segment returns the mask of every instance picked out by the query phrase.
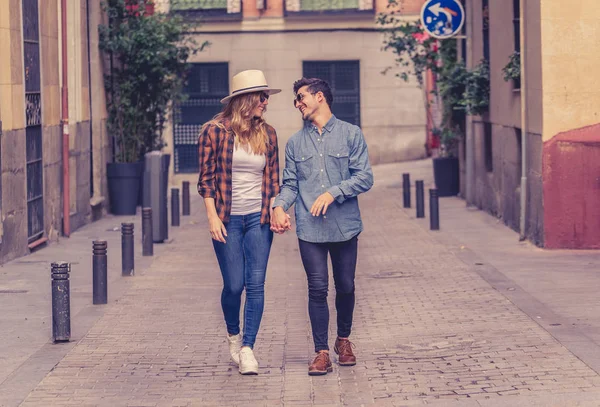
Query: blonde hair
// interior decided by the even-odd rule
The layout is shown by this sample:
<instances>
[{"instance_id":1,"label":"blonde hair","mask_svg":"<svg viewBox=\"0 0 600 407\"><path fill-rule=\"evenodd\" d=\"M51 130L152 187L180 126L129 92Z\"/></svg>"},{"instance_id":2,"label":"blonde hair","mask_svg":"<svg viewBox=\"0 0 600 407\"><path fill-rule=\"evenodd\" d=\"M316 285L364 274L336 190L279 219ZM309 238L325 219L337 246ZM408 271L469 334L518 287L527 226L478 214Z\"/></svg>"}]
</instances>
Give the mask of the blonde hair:
<instances>
[{"instance_id":1,"label":"blonde hair","mask_svg":"<svg viewBox=\"0 0 600 407\"><path fill-rule=\"evenodd\" d=\"M211 124L215 125L225 130L223 121L227 119L230 121L231 128L235 136L235 147L240 147L252 154L261 155L266 154L268 143L267 122L261 117L257 118L252 114L260 102L260 92L254 92L234 97L227 104L220 113L214 116L212 120L203 125L202 130L204 132L205 127Z\"/></svg>"}]
</instances>

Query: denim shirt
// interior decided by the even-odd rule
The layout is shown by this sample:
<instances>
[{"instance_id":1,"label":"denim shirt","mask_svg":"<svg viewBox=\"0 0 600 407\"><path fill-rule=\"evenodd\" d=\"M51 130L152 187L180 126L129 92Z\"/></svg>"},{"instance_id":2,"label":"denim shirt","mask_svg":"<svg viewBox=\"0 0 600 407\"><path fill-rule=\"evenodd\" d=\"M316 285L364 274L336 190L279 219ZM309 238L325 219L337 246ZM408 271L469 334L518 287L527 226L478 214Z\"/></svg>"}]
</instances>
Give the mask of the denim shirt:
<instances>
[{"instance_id":1,"label":"denim shirt","mask_svg":"<svg viewBox=\"0 0 600 407\"><path fill-rule=\"evenodd\" d=\"M317 127L306 121L304 128L292 136L287 143L285 151L285 164L281 189L272 207L281 206L286 212L295 202L296 229L299 239L309 242L318 243L348 241L362 231L363 227L361 219L357 196L361 193L368 191L373 185L373 175L369 161L367 146L360 128L332 116L319 135ZM328 191L335 199L328 208L326 214L315 217L309 212L317 197Z\"/></svg>"}]
</instances>

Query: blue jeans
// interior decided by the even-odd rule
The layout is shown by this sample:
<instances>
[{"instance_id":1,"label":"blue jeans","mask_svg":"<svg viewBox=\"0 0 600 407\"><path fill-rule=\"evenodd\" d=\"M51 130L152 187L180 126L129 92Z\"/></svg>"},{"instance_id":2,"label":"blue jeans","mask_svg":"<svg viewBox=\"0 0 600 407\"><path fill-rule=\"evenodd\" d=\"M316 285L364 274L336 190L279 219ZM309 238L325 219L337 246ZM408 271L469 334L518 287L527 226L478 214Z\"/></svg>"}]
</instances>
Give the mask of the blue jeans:
<instances>
[{"instance_id":1,"label":"blue jeans","mask_svg":"<svg viewBox=\"0 0 600 407\"><path fill-rule=\"evenodd\" d=\"M240 334L240 319L241 297L244 287L246 291L246 300L244 308L244 332L242 346L253 348L261 321L264 307L264 286L267 266L273 235L269 224L260 225L260 212L247 215L232 215L229 222L225 226L227 231L226 244L213 240L213 244L220 268L224 284L221 297L221 302L228 333L232 335Z\"/></svg>"}]
</instances>

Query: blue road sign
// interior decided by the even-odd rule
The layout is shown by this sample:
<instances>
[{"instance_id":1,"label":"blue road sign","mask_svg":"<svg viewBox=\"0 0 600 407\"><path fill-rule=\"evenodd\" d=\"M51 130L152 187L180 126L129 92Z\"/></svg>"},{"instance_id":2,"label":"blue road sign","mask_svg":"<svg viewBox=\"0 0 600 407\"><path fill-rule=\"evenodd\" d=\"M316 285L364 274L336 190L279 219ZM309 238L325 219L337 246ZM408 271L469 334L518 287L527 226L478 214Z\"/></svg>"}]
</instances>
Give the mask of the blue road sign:
<instances>
[{"instance_id":1,"label":"blue road sign","mask_svg":"<svg viewBox=\"0 0 600 407\"><path fill-rule=\"evenodd\" d=\"M421 21L424 28L431 36L441 39L449 38L459 33L464 23L465 17L465 13L461 3L457 0L427 0L423 5L421 12Z\"/></svg>"}]
</instances>

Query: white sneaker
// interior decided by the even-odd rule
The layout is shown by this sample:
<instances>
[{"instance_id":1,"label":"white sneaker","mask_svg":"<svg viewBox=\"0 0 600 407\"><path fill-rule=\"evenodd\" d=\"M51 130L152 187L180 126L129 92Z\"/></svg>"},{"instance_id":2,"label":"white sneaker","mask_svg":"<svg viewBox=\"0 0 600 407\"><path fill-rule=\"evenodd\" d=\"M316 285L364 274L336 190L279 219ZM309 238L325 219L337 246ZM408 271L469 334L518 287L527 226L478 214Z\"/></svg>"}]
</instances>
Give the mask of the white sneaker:
<instances>
[{"instance_id":1,"label":"white sneaker","mask_svg":"<svg viewBox=\"0 0 600 407\"><path fill-rule=\"evenodd\" d=\"M238 334L233 336L227 335L227 339L228 341L230 354L233 361L238 365L240 364L239 357L240 351L242 343L242 337L241 333Z\"/></svg>"},{"instance_id":2,"label":"white sneaker","mask_svg":"<svg viewBox=\"0 0 600 407\"><path fill-rule=\"evenodd\" d=\"M239 365L239 372L243 375L258 375L258 363L255 358L252 349L248 347L243 347L240 352L239 357L240 362Z\"/></svg>"}]
</instances>

